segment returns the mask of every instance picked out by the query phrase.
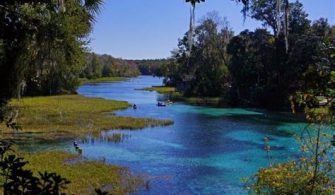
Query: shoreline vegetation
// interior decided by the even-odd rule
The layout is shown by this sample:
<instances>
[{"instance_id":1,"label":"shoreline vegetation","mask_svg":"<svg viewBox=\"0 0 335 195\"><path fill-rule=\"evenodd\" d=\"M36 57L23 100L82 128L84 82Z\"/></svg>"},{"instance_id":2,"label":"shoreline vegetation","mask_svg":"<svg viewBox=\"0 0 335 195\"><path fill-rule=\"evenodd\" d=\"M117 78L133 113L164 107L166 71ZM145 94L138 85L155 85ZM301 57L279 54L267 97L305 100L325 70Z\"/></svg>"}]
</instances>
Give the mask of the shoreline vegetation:
<instances>
[{"instance_id":1,"label":"shoreline vegetation","mask_svg":"<svg viewBox=\"0 0 335 195\"><path fill-rule=\"evenodd\" d=\"M20 100L13 100L9 103L14 109L18 111L19 115L17 122L24 130L15 133L15 136L22 134L35 134L37 138L42 138L48 140L68 139L79 138L89 135L97 136L101 131L115 129L139 130L148 127L171 125L174 122L170 120L158 120L147 118L141 118L123 117L115 115L112 111L129 108L128 102L123 101L107 100L100 98L94 98L77 95L61 95L59 96L26 97ZM0 128L4 129L3 134L6 137L11 137L14 133L3 124Z\"/></svg>"},{"instance_id":2,"label":"shoreline vegetation","mask_svg":"<svg viewBox=\"0 0 335 195\"><path fill-rule=\"evenodd\" d=\"M83 78L79 78L79 83L80 85L89 84L99 83L110 82L116 82L125 81L130 78L126 77L99 77L101 78L91 79Z\"/></svg>"},{"instance_id":3,"label":"shoreline vegetation","mask_svg":"<svg viewBox=\"0 0 335 195\"><path fill-rule=\"evenodd\" d=\"M103 161L91 160L85 160L77 154L72 154L68 152L54 151L47 151L49 152L28 153L22 152L18 152L19 155L30 162L25 166L37 176L37 172L55 172L71 181L67 186L63 193L70 194L95 194L94 189L100 189L107 192L111 192L116 195L128 194L134 192L138 189L146 187L146 179L142 176L132 174L127 168L108 164Z\"/></svg>"},{"instance_id":4,"label":"shoreline vegetation","mask_svg":"<svg viewBox=\"0 0 335 195\"><path fill-rule=\"evenodd\" d=\"M177 91L175 87L159 86L153 86L151 87L150 87L142 89L143 90L152 92L154 91L161 94L166 94L169 96L169 100L173 101L177 101L184 102L191 104L207 106L216 106L225 105L222 103L224 103L223 99L220 97L198 97L192 96L190 97L184 96L179 92Z\"/></svg>"},{"instance_id":5,"label":"shoreline vegetation","mask_svg":"<svg viewBox=\"0 0 335 195\"><path fill-rule=\"evenodd\" d=\"M120 117L114 114L113 111L129 108L128 102L123 101L107 100L100 98L95 98L85 97L78 95L61 95L56 96L26 97L20 100L13 100L9 102L13 109L18 111L19 115L16 122L24 129L19 131L14 132L3 124L0 125L3 138L19 143L26 143L30 140L36 141L51 142L62 140L71 140L81 138L88 135L93 136L99 136L101 131L112 129L116 129L139 130L148 127L170 125L174 122L170 120L159 120L143 118ZM17 153L30 163L25 167L31 170L35 173L47 171L56 172L71 181L64 192L71 194L94 194L95 188L100 188L115 194L125 194L133 192L147 185L144 177L134 175L126 168L105 163L106 162L84 160L80 155L70 152L52 151L32 152L34 153L26 152L17 148Z\"/></svg>"}]
</instances>

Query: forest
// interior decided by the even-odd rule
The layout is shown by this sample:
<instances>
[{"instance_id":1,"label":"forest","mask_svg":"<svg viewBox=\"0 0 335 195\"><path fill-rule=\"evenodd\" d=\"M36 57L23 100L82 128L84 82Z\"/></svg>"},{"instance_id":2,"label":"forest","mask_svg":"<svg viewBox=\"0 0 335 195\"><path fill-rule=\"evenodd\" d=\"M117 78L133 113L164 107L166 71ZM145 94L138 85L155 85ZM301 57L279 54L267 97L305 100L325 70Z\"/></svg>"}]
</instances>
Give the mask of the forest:
<instances>
[{"instance_id":1,"label":"forest","mask_svg":"<svg viewBox=\"0 0 335 195\"><path fill-rule=\"evenodd\" d=\"M195 27L192 45L190 49L188 32L179 41L178 48L172 51L171 62L162 67L166 81L166 85L175 87L186 96L215 97L222 97L228 104L238 106L248 106L270 108L286 108L290 106L289 97L298 91L320 90L333 89L334 66L331 61L334 52L335 26L331 26L324 17L314 21L308 20L308 14L304 10L301 2L289 3L288 42L288 49L286 45L283 30L276 21L274 9L276 1L256 1L248 8L247 13L251 17L262 22L264 28L260 28L253 31L247 30L235 35L229 26L229 22L222 18L216 13L210 13L202 19L199 25ZM327 96L320 91L320 96Z\"/></svg>"},{"instance_id":2,"label":"forest","mask_svg":"<svg viewBox=\"0 0 335 195\"><path fill-rule=\"evenodd\" d=\"M115 58L113 56L105 54L101 55L93 53L89 53L85 56L87 56L87 60L81 71L79 75L80 78L87 78L89 79L105 77L134 77L140 75L147 75L162 76L161 67L168 62L168 59L151 59L135 60Z\"/></svg>"}]
</instances>

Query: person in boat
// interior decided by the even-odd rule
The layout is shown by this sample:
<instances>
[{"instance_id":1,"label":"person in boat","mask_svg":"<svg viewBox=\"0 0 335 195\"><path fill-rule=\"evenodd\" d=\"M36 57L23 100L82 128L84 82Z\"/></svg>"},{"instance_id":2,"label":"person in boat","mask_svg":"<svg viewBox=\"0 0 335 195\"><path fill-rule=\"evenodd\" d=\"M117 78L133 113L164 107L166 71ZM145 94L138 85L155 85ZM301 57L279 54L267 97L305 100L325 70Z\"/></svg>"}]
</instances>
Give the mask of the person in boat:
<instances>
[{"instance_id":1,"label":"person in boat","mask_svg":"<svg viewBox=\"0 0 335 195\"><path fill-rule=\"evenodd\" d=\"M163 104L165 103L159 102L157 104L158 107L165 107L167 105Z\"/></svg>"},{"instance_id":2,"label":"person in boat","mask_svg":"<svg viewBox=\"0 0 335 195\"><path fill-rule=\"evenodd\" d=\"M74 140L73 145L76 149L78 146L77 142L75 141Z\"/></svg>"},{"instance_id":3,"label":"person in boat","mask_svg":"<svg viewBox=\"0 0 335 195\"><path fill-rule=\"evenodd\" d=\"M137 109L137 105L135 103L133 106L134 111L135 110Z\"/></svg>"}]
</instances>

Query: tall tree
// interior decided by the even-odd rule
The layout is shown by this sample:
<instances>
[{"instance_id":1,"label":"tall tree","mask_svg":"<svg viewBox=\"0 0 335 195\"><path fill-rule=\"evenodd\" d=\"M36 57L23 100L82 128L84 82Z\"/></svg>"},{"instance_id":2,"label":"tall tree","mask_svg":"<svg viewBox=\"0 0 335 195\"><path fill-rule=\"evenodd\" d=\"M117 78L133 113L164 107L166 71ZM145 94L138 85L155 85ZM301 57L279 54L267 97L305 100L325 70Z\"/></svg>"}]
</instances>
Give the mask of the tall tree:
<instances>
[{"instance_id":1,"label":"tall tree","mask_svg":"<svg viewBox=\"0 0 335 195\"><path fill-rule=\"evenodd\" d=\"M187 38L188 38L187 33L183 38L179 40L178 50L173 51L173 62L167 65L168 72L166 73L168 83L175 85L187 95L210 96L218 96L224 94L227 90L228 69L227 67L229 59L226 49L230 39L232 37L233 33L226 22L215 21L217 17L210 15L203 19L200 25L195 28L193 47L189 49ZM223 27L219 25L223 23Z\"/></svg>"},{"instance_id":2,"label":"tall tree","mask_svg":"<svg viewBox=\"0 0 335 195\"><path fill-rule=\"evenodd\" d=\"M5 105L8 100L17 94L24 82L27 71L40 70L36 72L36 78L40 78L39 75L46 72L44 65L48 66L48 71L55 73L61 66L67 66L73 63L77 64L77 54L84 48L80 46L84 44L82 37L89 32L95 15L99 9L102 0L92 0L78 1L74 0L64 1L42 0L37 1L33 0L14 0L10 1L0 1L0 49L1 53L0 66L1 71L0 74L0 105ZM62 80L71 80L68 76ZM75 50L79 45L79 50ZM63 75L56 73L60 76Z\"/></svg>"}]
</instances>

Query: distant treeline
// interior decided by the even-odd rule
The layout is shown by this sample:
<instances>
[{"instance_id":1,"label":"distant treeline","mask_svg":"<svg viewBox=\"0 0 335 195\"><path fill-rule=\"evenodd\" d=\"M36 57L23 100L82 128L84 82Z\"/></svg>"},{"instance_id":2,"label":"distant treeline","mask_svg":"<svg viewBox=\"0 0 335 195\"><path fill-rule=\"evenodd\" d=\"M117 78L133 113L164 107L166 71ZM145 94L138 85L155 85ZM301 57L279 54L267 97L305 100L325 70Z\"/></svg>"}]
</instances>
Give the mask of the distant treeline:
<instances>
[{"instance_id":1,"label":"distant treeline","mask_svg":"<svg viewBox=\"0 0 335 195\"><path fill-rule=\"evenodd\" d=\"M80 78L86 78L91 79L103 77L132 77L140 75L147 75L162 76L161 67L169 61L166 59L157 59L149 60L151 59L139 60L130 60L115 58L110 55L105 54L101 55L94 53L87 53L87 60L85 65L82 69L80 73Z\"/></svg>"},{"instance_id":2,"label":"distant treeline","mask_svg":"<svg viewBox=\"0 0 335 195\"><path fill-rule=\"evenodd\" d=\"M100 55L93 53L87 53L86 59L87 58L85 66L82 69L80 75L81 78L85 78L92 79L103 77L129 77L138 76L140 73L136 65L125 60L116 59L109 55Z\"/></svg>"},{"instance_id":3,"label":"distant treeline","mask_svg":"<svg viewBox=\"0 0 335 195\"><path fill-rule=\"evenodd\" d=\"M163 72L162 68L170 62L170 60L168 59L145 59L143 60L135 60L133 61L137 64L138 68L142 75L148 75L159 76L159 77L163 76Z\"/></svg>"}]
</instances>

